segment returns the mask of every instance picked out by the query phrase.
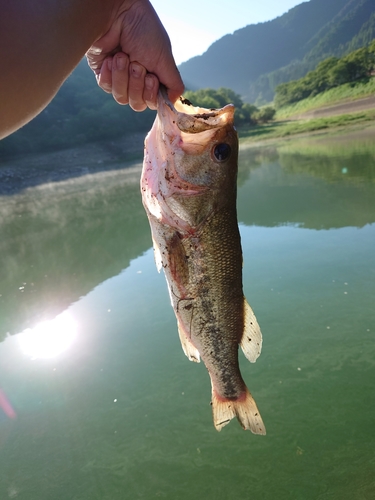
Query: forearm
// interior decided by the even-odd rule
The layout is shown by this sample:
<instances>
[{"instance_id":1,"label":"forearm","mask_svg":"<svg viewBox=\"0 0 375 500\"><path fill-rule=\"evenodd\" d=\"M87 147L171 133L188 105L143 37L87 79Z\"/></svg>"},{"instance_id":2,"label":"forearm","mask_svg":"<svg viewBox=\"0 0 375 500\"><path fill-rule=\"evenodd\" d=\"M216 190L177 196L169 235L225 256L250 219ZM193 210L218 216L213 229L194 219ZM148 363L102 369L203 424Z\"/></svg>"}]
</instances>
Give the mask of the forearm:
<instances>
[{"instance_id":1,"label":"forearm","mask_svg":"<svg viewBox=\"0 0 375 500\"><path fill-rule=\"evenodd\" d=\"M0 88L0 138L4 137L29 121L44 108L54 96L65 79L69 75L92 44L109 29L114 12L119 6L126 7L126 1L110 0L0 0L0 61L1 65ZM129 0L130 5L135 0Z\"/></svg>"}]
</instances>

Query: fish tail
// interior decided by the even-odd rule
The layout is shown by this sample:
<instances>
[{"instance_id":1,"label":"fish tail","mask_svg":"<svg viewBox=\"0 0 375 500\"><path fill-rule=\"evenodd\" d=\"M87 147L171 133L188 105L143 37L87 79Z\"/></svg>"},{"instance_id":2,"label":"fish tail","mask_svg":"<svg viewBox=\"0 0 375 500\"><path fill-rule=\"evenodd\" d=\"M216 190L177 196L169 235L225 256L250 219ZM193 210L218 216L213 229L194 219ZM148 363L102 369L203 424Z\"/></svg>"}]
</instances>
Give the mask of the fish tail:
<instances>
[{"instance_id":1,"label":"fish tail","mask_svg":"<svg viewBox=\"0 0 375 500\"><path fill-rule=\"evenodd\" d=\"M212 390L212 405L214 425L218 432L236 416L244 430L251 430L251 432L255 434L266 435L266 430L254 399L246 387L245 392L238 398L234 400L225 399L217 395L215 389Z\"/></svg>"}]
</instances>

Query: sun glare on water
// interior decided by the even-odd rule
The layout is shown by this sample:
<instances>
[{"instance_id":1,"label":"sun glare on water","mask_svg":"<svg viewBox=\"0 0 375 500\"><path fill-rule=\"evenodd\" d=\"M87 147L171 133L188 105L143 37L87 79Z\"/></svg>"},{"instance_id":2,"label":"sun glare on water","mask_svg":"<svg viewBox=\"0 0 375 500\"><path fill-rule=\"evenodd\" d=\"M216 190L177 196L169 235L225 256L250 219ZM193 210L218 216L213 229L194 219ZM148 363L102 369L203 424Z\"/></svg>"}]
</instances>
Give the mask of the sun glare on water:
<instances>
[{"instance_id":1,"label":"sun glare on water","mask_svg":"<svg viewBox=\"0 0 375 500\"><path fill-rule=\"evenodd\" d=\"M38 324L33 328L29 328L17 335L18 342L24 354L33 359L44 359L53 358L57 356L68 349L73 343L77 333L77 324L69 312L64 312L52 320L45 321Z\"/></svg>"}]
</instances>

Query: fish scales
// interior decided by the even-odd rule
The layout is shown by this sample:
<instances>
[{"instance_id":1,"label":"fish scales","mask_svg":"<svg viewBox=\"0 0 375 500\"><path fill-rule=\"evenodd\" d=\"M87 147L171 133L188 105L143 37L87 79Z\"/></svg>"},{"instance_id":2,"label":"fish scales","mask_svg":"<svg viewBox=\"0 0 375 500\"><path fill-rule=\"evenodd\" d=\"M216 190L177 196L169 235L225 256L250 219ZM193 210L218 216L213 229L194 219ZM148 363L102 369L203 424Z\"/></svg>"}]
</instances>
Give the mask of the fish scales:
<instances>
[{"instance_id":1,"label":"fish scales","mask_svg":"<svg viewBox=\"0 0 375 500\"><path fill-rule=\"evenodd\" d=\"M142 199L150 222L156 262L159 271L163 269L167 282L172 305L177 319L179 335L184 352L190 360L198 362L202 359L210 375L212 388L212 402L214 425L218 431L236 416L243 427L257 434L265 434L265 428L257 407L240 373L238 351L240 344L248 360L254 362L260 353L262 341L259 325L243 294L242 275L242 252L236 212L236 196L238 139L233 124L234 107L230 104L219 110L209 110L194 107L185 99L172 105L164 91L160 91L158 101L158 115L145 143L145 156L141 182Z\"/></svg>"}]
</instances>

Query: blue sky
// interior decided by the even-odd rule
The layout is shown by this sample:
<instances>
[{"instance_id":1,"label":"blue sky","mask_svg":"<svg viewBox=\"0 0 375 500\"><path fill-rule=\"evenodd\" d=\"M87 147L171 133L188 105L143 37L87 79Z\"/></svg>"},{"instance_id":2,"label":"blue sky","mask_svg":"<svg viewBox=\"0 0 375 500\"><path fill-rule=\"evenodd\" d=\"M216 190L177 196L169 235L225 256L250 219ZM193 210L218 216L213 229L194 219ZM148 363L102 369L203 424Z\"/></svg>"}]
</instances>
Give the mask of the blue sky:
<instances>
[{"instance_id":1,"label":"blue sky","mask_svg":"<svg viewBox=\"0 0 375 500\"><path fill-rule=\"evenodd\" d=\"M178 64L196 55L202 54L216 40L229 33L248 25L270 20L283 14L293 7L305 1L303 0L191 0L184 2L177 0L150 0L153 5L165 27L171 39L175 59Z\"/></svg>"}]
</instances>

